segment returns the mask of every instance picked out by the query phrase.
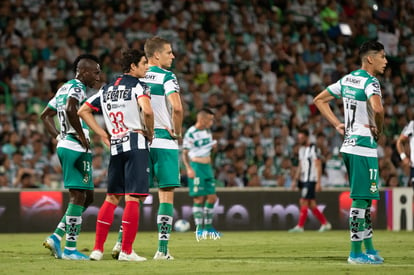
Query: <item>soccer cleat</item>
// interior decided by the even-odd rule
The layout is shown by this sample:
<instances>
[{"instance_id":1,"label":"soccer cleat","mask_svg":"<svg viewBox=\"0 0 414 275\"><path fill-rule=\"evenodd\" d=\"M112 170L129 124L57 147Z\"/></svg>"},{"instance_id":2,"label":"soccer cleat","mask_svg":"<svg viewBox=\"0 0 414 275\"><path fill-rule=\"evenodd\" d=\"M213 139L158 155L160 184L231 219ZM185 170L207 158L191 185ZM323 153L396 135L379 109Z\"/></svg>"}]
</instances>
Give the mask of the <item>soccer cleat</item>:
<instances>
[{"instance_id":1,"label":"soccer cleat","mask_svg":"<svg viewBox=\"0 0 414 275\"><path fill-rule=\"evenodd\" d=\"M62 256L62 259L69 260L89 260L89 257L81 253L77 250L72 250L64 249Z\"/></svg>"},{"instance_id":2,"label":"soccer cleat","mask_svg":"<svg viewBox=\"0 0 414 275\"><path fill-rule=\"evenodd\" d=\"M321 225L320 229L317 231L322 232L323 232L331 230L332 228L331 224L328 222L325 224Z\"/></svg>"},{"instance_id":3,"label":"soccer cleat","mask_svg":"<svg viewBox=\"0 0 414 275\"><path fill-rule=\"evenodd\" d=\"M196 229L195 233L196 237L195 235L197 242L199 242L201 240L205 239L203 235L204 230L203 229L201 226L197 226Z\"/></svg>"},{"instance_id":4,"label":"soccer cleat","mask_svg":"<svg viewBox=\"0 0 414 275\"><path fill-rule=\"evenodd\" d=\"M55 258L60 259L62 258L62 254L61 250L60 241L55 235L50 235L52 236L47 237L45 241L43 242L43 246L51 251L51 256L52 254Z\"/></svg>"},{"instance_id":5,"label":"soccer cleat","mask_svg":"<svg viewBox=\"0 0 414 275\"><path fill-rule=\"evenodd\" d=\"M288 231L290 233L300 233L304 232L304 228L302 227L300 227L296 225L296 226Z\"/></svg>"},{"instance_id":6,"label":"soccer cleat","mask_svg":"<svg viewBox=\"0 0 414 275\"><path fill-rule=\"evenodd\" d=\"M210 239L216 240L221 238L222 234L215 229L213 228L208 228L210 229L205 229L203 232L203 238L205 239L209 238Z\"/></svg>"},{"instance_id":7,"label":"soccer cleat","mask_svg":"<svg viewBox=\"0 0 414 275\"><path fill-rule=\"evenodd\" d=\"M122 246L121 242L116 242L116 243L113 248L111 254L113 259L118 259L119 257L119 255L121 251Z\"/></svg>"},{"instance_id":8,"label":"soccer cleat","mask_svg":"<svg viewBox=\"0 0 414 275\"><path fill-rule=\"evenodd\" d=\"M347 261L351 264L382 264L382 262L374 259L366 254L362 254L356 257L353 257L349 256Z\"/></svg>"},{"instance_id":9,"label":"soccer cleat","mask_svg":"<svg viewBox=\"0 0 414 275\"><path fill-rule=\"evenodd\" d=\"M132 250L131 254L126 254L125 252L121 251L119 254L118 261L133 261L137 262L146 261L147 259L138 255L133 251Z\"/></svg>"},{"instance_id":10,"label":"soccer cleat","mask_svg":"<svg viewBox=\"0 0 414 275\"><path fill-rule=\"evenodd\" d=\"M92 260L97 261L102 260L103 256L103 252L102 252L99 250L93 250L89 257L91 261Z\"/></svg>"},{"instance_id":11,"label":"soccer cleat","mask_svg":"<svg viewBox=\"0 0 414 275\"><path fill-rule=\"evenodd\" d=\"M376 250L367 250L366 253L366 255L372 259L373 259L382 263L383 261L384 263L384 258L380 256L378 251Z\"/></svg>"},{"instance_id":12,"label":"soccer cleat","mask_svg":"<svg viewBox=\"0 0 414 275\"><path fill-rule=\"evenodd\" d=\"M174 257L170 255L168 251L166 252L168 253L162 253L164 252L157 251L154 256L153 259L156 260L174 260Z\"/></svg>"}]
</instances>

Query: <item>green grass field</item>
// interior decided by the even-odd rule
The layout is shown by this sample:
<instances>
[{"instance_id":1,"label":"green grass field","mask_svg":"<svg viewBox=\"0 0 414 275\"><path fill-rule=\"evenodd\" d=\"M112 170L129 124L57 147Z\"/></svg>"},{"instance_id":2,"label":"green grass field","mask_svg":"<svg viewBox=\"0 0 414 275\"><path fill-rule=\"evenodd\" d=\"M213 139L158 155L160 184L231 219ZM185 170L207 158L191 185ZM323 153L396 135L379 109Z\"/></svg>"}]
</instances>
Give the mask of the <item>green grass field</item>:
<instances>
[{"instance_id":1,"label":"green grass field","mask_svg":"<svg viewBox=\"0 0 414 275\"><path fill-rule=\"evenodd\" d=\"M349 233L345 231L333 231L322 233L307 231L303 233L290 233L279 231L246 231L242 232L223 232L222 240L207 240L197 243L192 232L180 233L173 233L170 243L171 254L175 257L175 261L152 261L157 245L157 232L139 232L133 249L140 255L147 257L148 261L139 263L125 262L119 262L112 259L110 253L116 237L116 233L110 233L106 246L106 253L103 260L98 262L90 261L68 261L54 259L42 245L43 240L48 234L0 234L0 274L18 274L22 273L33 274L256 274L397 274L414 274L414 237L412 232L400 232L378 231L374 232L374 241L381 254L385 259L385 263L381 265L349 265L346 261L349 251ZM78 244L79 249L88 255L93 247L94 233L84 232L80 237Z\"/></svg>"}]
</instances>

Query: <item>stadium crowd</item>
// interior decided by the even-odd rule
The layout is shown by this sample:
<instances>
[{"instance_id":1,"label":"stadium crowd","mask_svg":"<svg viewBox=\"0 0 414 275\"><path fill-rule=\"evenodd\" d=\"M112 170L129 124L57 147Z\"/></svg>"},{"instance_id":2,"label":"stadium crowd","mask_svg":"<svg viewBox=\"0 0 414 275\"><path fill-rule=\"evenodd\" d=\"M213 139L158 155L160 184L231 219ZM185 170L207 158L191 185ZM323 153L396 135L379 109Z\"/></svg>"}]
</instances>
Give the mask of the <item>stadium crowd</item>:
<instances>
[{"instance_id":1,"label":"stadium crowd","mask_svg":"<svg viewBox=\"0 0 414 275\"><path fill-rule=\"evenodd\" d=\"M178 78L185 107L185 129L195 122L195 114L204 106L215 111L215 120L212 130L218 145L214 153L214 165L219 186L275 186L289 188L297 161L296 136L299 128L305 126L311 131L313 141L320 147L325 165L324 186L346 186L346 176L338 152L342 138L318 113L312 102L313 97L329 84L337 80L347 72L358 68L358 47L364 41L378 38L385 46L389 62L385 74L380 78L385 109L385 132L379 142L381 186L406 186L408 172L400 166L400 160L395 148L395 142L404 126L414 117L414 35L414 1L400 1L347 0L340 1L324 0L267 1L263 0L213 0L207 1L185 0L122 0L118 1L86 0L69 1L23 0L13 0L0 2L0 187L5 188L59 188L61 184L60 165L55 152L55 140L48 136L39 119L39 114L60 85L72 77L71 64L80 53L93 53L101 59L102 85L122 71L118 62L122 49L128 47L141 48L148 37L159 35L172 41L176 59L172 69ZM95 187L104 187L108 153L98 137L92 136L94 176ZM187 180L183 169L182 179L184 186ZM90 95L97 92L98 86L89 91Z\"/></svg>"}]
</instances>

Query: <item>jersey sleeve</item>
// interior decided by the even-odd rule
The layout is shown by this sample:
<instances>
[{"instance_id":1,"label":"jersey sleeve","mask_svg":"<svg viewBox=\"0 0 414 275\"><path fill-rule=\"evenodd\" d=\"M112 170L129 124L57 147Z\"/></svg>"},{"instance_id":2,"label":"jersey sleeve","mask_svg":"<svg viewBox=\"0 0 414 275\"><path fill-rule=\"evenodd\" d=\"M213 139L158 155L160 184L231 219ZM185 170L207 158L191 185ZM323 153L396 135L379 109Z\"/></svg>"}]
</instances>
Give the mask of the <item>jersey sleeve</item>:
<instances>
[{"instance_id":1,"label":"jersey sleeve","mask_svg":"<svg viewBox=\"0 0 414 275\"><path fill-rule=\"evenodd\" d=\"M381 92L380 85L378 81L378 80L375 79L375 80L369 83L365 89L365 91L367 98L369 98L373 95L380 95L378 96L382 97Z\"/></svg>"},{"instance_id":2,"label":"jersey sleeve","mask_svg":"<svg viewBox=\"0 0 414 275\"><path fill-rule=\"evenodd\" d=\"M47 106L51 109L55 111L57 110L57 104L56 97L54 97L49 101Z\"/></svg>"},{"instance_id":3,"label":"jersey sleeve","mask_svg":"<svg viewBox=\"0 0 414 275\"><path fill-rule=\"evenodd\" d=\"M175 74L171 73L166 75L164 85L165 95L167 96L171 94L172 93L181 91L176 77Z\"/></svg>"},{"instance_id":4,"label":"jersey sleeve","mask_svg":"<svg viewBox=\"0 0 414 275\"><path fill-rule=\"evenodd\" d=\"M133 90L135 94L136 98L141 98L139 97L145 96L151 98L151 96L150 89L148 85L142 82L138 82L138 84L133 89Z\"/></svg>"},{"instance_id":5,"label":"jersey sleeve","mask_svg":"<svg viewBox=\"0 0 414 275\"><path fill-rule=\"evenodd\" d=\"M101 99L103 90L101 89L100 91L90 97L86 102L87 105L95 111L93 112L102 113Z\"/></svg>"},{"instance_id":6,"label":"jersey sleeve","mask_svg":"<svg viewBox=\"0 0 414 275\"><path fill-rule=\"evenodd\" d=\"M342 97L341 92L341 83L339 79L338 81L332 84L327 87L327 91L333 96L336 98L340 98Z\"/></svg>"},{"instance_id":7,"label":"jersey sleeve","mask_svg":"<svg viewBox=\"0 0 414 275\"><path fill-rule=\"evenodd\" d=\"M80 104L84 99L85 97L85 93L82 88L83 87L81 87L77 85L73 85L69 90L68 94L68 98L69 97L75 98Z\"/></svg>"},{"instance_id":8,"label":"jersey sleeve","mask_svg":"<svg viewBox=\"0 0 414 275\"><path fill-rule=\"evenodd\" d=\"M414 120L410 121L408 125L405 126L401 133L401 135L403 135L407 137L409 137L413 136L414 132Z\"/></svg>"},{"instance_id":9,"label":"jersey sleeve","mask_svg":"<svg viewBox=\"0 0 414 275\"><path fill-rule=\"evenodd\" d=\"M192 148L192 143L193 145L194 141L190 133L187 132L184 136L183 141L183 148L189 150Z\"/></svg>"}]
</instances>

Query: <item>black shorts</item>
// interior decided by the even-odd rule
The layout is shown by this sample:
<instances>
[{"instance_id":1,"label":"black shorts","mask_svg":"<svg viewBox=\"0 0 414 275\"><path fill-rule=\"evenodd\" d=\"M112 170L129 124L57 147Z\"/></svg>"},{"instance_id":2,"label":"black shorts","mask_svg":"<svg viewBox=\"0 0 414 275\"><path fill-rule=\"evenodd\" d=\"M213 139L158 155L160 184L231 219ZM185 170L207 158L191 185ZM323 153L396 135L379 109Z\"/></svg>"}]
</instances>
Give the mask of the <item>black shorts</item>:
<instances>
[{"instance_id":1,"label":"black shorts","mask_svg":"<svg viewBox=\"0 0 414 275\"><path fill-rule=\"evenodd\" d=\"M412 186L414 190L414 167L411 167L410 170L410 175L409 182L408 184Z\"/></svg>"},{"instance_id":2,"label":"black shorts","mask_svg":"<svg viewBox=\"0 0 414 275\"><path fill-rule=\"evenodd\" d=\"M311 181L305 182L299 181L298 184L298 186L300 190L301 198L306 199L315 199L315 189L316 183L315 181Z\"/></svg>"},{"instance_id":3,"label":"black shorts","mask_svg":"<svg viewBox=\"0 0 414 275\"><path fill-rule=\"evenodd\" d=\"M108 171L108 184L107 193L114 195L134 195L145 196L149 194L149 149L139 149L125 152L111 156Z\"/></svg>"}]
</instances>

